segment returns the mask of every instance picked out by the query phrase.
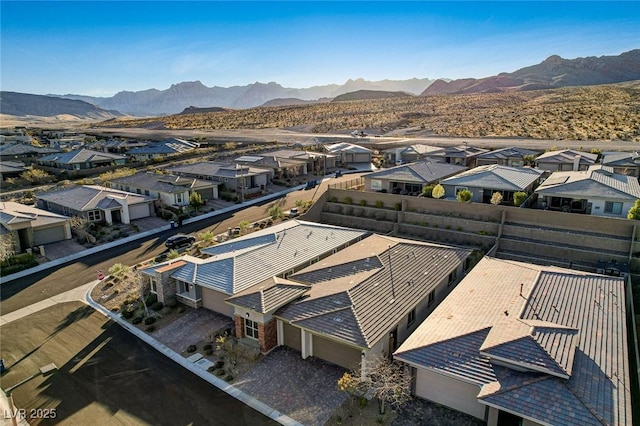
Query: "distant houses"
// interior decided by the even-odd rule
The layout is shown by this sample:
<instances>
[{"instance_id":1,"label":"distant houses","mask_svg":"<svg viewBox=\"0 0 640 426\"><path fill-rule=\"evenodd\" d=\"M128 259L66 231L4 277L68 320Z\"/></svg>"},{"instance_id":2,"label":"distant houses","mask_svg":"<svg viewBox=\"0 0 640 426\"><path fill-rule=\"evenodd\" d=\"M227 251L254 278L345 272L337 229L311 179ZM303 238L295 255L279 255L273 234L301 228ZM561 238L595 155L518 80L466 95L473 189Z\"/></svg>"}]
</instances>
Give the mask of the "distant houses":
<instances>
[{"instance_id":1,"label":"distant houses","mask_svg":"<svg viewBox=\"0 0 640 426\"><path fill-rule=\"evenodd\" d=\"M125 155L113 154L86 149L82 149L73 151L56 153L39 158L36 161L38 165L62 171L73 171L86 170L104 167L117 166L122 166L126 164L127 160Z\"/></svg>"},{"instance_id":2,"label":"distant houses","mask_svg":"<svg viewBox=\"0 0 640 426\"><path fill-rule=\"evenodd\" d=\"M423 160L415 162L380 170L363 176L365 183L365 191L375 191L406 195L420 195L424 187L430 184L438 183L442 180L467 170L468 167L451 164L436 162L429 160Z\"/></svg>"}]
</instances>

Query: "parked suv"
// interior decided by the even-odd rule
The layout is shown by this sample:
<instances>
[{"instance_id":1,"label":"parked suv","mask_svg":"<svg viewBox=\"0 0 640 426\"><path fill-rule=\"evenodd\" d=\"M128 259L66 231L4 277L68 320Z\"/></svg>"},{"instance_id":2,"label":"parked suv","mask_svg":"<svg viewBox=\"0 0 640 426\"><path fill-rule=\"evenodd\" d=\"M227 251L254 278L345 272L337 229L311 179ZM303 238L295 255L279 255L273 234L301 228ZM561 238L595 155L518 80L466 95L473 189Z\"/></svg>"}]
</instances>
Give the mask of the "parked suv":
<instances>
[{"instance_id":1,"label":"parked suv","mask_svg":"<svg viewBox=\"0 0 640 426\"><path fill-rule=\"evenodd\" d=\"M191 246L196 241L195 237L187 235L175 235L168 238L165 242L165 246L170 249L178 248L184 246Z\"/></svg>"}]
</instances>

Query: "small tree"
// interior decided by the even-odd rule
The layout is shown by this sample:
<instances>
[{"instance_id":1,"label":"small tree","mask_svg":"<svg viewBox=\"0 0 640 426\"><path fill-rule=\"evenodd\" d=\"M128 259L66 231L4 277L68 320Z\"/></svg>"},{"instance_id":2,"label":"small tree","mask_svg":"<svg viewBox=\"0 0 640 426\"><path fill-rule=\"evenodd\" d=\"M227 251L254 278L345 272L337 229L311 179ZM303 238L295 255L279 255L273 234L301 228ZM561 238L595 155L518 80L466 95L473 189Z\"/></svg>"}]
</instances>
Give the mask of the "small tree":
<instances>
[{"instance_id":1,"label":"small tree","mask_svg":"<svg viewBox=\"0 0 640 426\"><path fill-rule=\"evenodd\" d=\"M423 187L422 194L423 197L433 198L433 191L435 187L435 185L431 184L432 185L427 185Z\"/></svg>"},{"instance_id":2,"label":"small tree","mask_svg":"<svg viewBox=\"0 0 640 426\"><path fill-rule=\"evenodd\" d=\"M209 245L210 244L212 243L214 239L214 235L213 232L209 231L205 231L205 232L200 233L197 235L198 239L204 242Z\"/></svg>"},{"instance_id":3,"label":"small tree","mask_svg":"<svg viewBox=\"0 0 640 426\"><path fill-rule=\"evenodd\" d=\"M168 260L176 259L176 258L180 257L180 253L177 250L173 249L168 252L167 257Z\"/></svg>"},{"instance_id":4,"label":"small tree","mask_svg":"<svg viewBox=\"0 0 640 426\"><path fill-rule=\"evenodd\" d=\"M284 217L284 212L281 206L277 205L275 205L269 209L268 214L270 215L273 220L279 219Z\"/></svg>"},{"instance_id":5,"label":"small tree","mask_svg":"<svg viewBox=\"0 0 640 426\"><path fill-rule=\"evenodd\" d=\"M121 263L116 263L110 267L108 271L109 275L110 275L117 278L123 278L129 275L131 271L129 266L125 265Z\"/></svg>"},{"instance_id":6,"label":"small tree","mask_svg":"<svg viewBox=\"0 0 640 426\"><path fill-rule=\"evenodd\" d=\"M440 199L444 197L445 193L445 189L444 188L441 184L438 184L433 188L432 193L432 197L436 199Z\"/></svg>"},{"instance_id":7,"label":"small tree","mask_svg":"<svg viewBox=\"0 0 640 426\"><path fill-rule=\"evenodd\" d=\"M526 200L528 195L524 192L520 192L520 191L514 193L514 204L517 208L518 207Z\"/></svg>"},{"instance_id":8,"label":"small tree","mask_svg":"<svg viewBox=\"0 0 640 426\"><path fill-rule=\"evenodd\" d=\"M249 228L250 224L247 220L242 220L238 225L238 226L240 229L241 233L243 233Z\"/></svg>"},{"instance_id":9,"label":"small tree","mask_svg":"<svg viewBox=\"0 0 640 426\"><path fill-rule=\"evenodd\" d=\"M473 195L473 193L466 189L458 192L456 197L457 197L458 202L470 202L471 199Z\"/></svg>"},{"instance_id":10,"label":"small tree","mask_svg":"<svg viewBox=\"0 0 640 426\"><path fill-rule=\"evenodd\" d=\"M366 390L366 393L371 393L378 399L380 414L384 414L386 405L390 405L394 408L398 408L410 400L411 376L406 370L404 366L397 361L393 361L387 358L375 358L368 362L371 367L366 369L367 373L366 377L361 382L361 389Z\"/></svg>"},{"instance_id":11,"label":"small tree","mask_svg":"<svg viewBox=\"0 0 640 426\"><path fill-rule=\"evenodd\" d=\"M496 205L498 205L502 203L503 199L503 197L501 193L499 192L494 192L491 199L491 204Z\"/></svg>"},{"instance_id":12,"label":"small tree","mask_svg":"<svg viewBox=\"0 0 640 426\"><path fill-rule=\"evenodd\" d=\"M14 245L13 238L11 234L0 235L0 262L3 262L11 258L14 254Z\"/></svg>"},{"instance_id":13,"label":"small tree","mask_svg":"<svg viewBox=\"0 0 640 426\"><path fill-rule=\"evenodd\" d=\"M359 389L360 381L356 378L355 374L345 372L341 378L339 379L337 383L339 390L345 393L349 402L349 414L352 415L354 399L359 393Z\"/></svg>"},{"instance_id":14,"label":"small tree","mask_svg":"<svg viewBox=\"0 0 640 426\"><path fill-rule=\"evenodd\" d=\"M203 199L199 193L194 191L195 192L192 192L189 198L189 202L191 207L193 207L197 214L198 208L204 205Z\"/></svg>"},{"instance_id":15,"label":"small tree","mask_svg":"<svg viewBox=\"0 0 640 426\"><path fill-rule=\"evenodd\" d=\"M70 226L74 233L80 237L80 238L84 238L87 242L91 243L95 243L96 239L89 231L89 222L86 218L79 216L71 216Z\"/></svg>"},{"instance_id":16,"label":"small tree","mask_svg":"<svg viewBox=\"0 0 640 426\"><path fill-rule=\"evenodd\" d=\"M640 199L637 199L634 204L629 210L627 216L628 219L631 219L640 220Z\"/></svg>"}]
</instances>

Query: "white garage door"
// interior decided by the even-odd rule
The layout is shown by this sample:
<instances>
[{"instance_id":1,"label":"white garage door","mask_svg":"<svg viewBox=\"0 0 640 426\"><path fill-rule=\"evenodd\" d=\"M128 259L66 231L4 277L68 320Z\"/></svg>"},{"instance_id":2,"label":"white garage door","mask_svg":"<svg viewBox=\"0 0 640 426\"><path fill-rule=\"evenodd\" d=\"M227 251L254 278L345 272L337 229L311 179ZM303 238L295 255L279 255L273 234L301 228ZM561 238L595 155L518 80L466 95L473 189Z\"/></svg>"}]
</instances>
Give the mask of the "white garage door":
<instances>
[{"instance_id":1,"label":"white garage door","mask_svg":"<svg viewBox=\"0 0 640 426\"><path fill-rule=\"evenodd\" d=\"M51 243L59 241L65 240L65 229L64 225L49 228L41 229L34 230L34 244L39 245Z\"/></svg>"},{"instance_id":2,"label":"white garage door","mask_svg":"<svg viewBox=\"0 0 640 426\"><path fill-rule=\"evenodd\" d=\"M138 204L130 206L129 209L130 220L138 219L150 216L150 205L146 203L141 203L143 204Z\"/></svg>"},{"instance_id":3,"label":"white garage door","mask_svg":"<svg viewBox=\"0 0 640 426\"><path fill-rule=\"evenodd\" d=\"M484 420L486 407L477 401L477 396L480 391L478 386L457 380L429 371L418 368L416 380L416 395L423 398L446 406L471 415Z\"/></svg>"}]
</instances>

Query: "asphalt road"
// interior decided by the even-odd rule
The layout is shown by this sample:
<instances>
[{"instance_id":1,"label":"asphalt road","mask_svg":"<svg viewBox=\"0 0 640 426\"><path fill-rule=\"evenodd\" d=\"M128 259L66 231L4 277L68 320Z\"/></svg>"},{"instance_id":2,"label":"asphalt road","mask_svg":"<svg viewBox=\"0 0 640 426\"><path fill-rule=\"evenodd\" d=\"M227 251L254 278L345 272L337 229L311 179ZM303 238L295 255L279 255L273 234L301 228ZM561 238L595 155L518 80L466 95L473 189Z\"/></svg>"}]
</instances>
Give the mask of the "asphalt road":
<instances>
[{"instance_id":1,"label":"asphalt road","mask_svg":"<svg viewBox=\"0 0 640 426\"><path fill-rule=\"evenodd\" d=\"M13 391L15 406L25 409L30 425L60 424L65 425L225 425L274 425L278 424L179 366L91 308L79 302L56 305L1 327L2 355L9 369L0 379L0 386L4 389L29 376L41 366L54 362L58 368L57 372L45 378L38 377Z\"/></svg>"},{"instance_id":2,"label":"asphalt road","mask_svg":"<svg viewBox=\"0 0 640 426\"><path fill-rule=\"evenodd\" d=\"M326 189L328 184L351 180L360 175L350 174L324 182L315 189L294 191L279 199L246 208L237 212L214 217L193 223L171 230L165 231L143 239L120 245L111 249L87 256L75 261L0 285L0 313L3 315L95 280L97 270L107 271L111 266L117 263L132 265L156 256L165 251L164 242L168 237L176 233L196 234L208 230L218 234L236 226L243 220L253 222L267 217L269 208L277 203L285 210L295 207L296 200L317 199Z\"/></svg>"}]
</instances>

